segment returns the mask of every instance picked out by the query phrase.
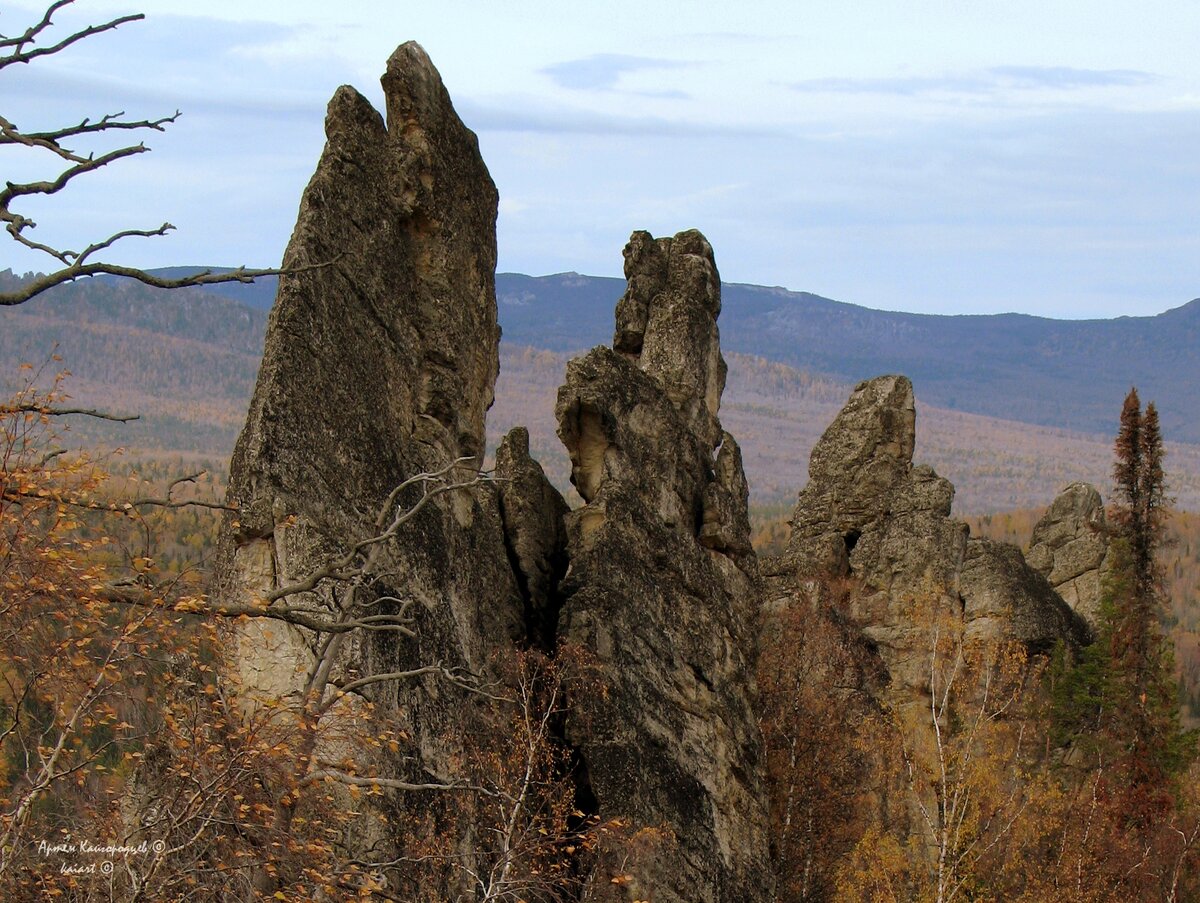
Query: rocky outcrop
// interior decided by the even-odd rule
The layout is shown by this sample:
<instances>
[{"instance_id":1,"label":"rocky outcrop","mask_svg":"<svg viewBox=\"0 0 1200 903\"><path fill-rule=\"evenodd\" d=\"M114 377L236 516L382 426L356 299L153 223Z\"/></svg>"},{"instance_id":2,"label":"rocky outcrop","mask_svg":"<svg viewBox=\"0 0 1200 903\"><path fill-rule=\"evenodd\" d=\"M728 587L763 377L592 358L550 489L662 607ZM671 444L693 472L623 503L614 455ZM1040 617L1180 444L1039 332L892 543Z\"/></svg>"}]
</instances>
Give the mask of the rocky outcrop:
<instances>
[{"instance_id":1,"label":"rocky outcrop","mask_svg":"<svg viewBox=\"0 0 1200 903\"><path fill-rule=\"evenodd\" d=\"M268 594L312 576L419 502L432 483L418 481L389 502L389 496L402 482L463 462L446 477L471 483L484 451L484 421L497 373L499 333L494 295L496 191L478 152L476 137L460 121L434 67L420 46L409 42L394 52L383 77L387 122L353 88L341 87L328 105L325 151L304 194L267 332L264 356L247 419L231 462L229 496L240 512L226 521L213 595L215 605L265 605ZM386 542L365 547L340 569L351 577L332 577L271 603L273 609L304 612L310 625L402 616L404 629L316 630L277 619L252 619L233 633L233 664L248 694L288 698L312 680L323 655L331 683L436 664L486 675L492 657L526 635L526 600L509 561L499 500L492 486L475 484L436 496ZM411 744L379 767L404 780L452 780L471 713L461 689L430 673L418 680L375 682L359 692L389 713L389 727ZM509 524L518 558L536 571L539 553L522 539L521 514L513 513ZM534 480L514 438L507 466L518 488ZM349 749L352 760L370 749ZM509 510L518 511L516 487Z\"/></svg>"},{"instance_id":2,"label":"rocky outcrop","mask_svg":"<svg viewBox=\"0 0 1200 903\"><path fill-rule=\"evenodd\" d=\"M1086 638L1086 630L1039 573L1026 565L1017 548L970 537L967 525L950 517L954 486L928 468L911 464L915 440L915 407L911 383L903 376L883 376L860 384L812 452L809 483L799 495L786 554L769 565L774 594L787 594L798 580L819 577L853 577L860 585L851 598L848 617L876 647L895 687L919 690L926 682L926 664L918 653L926 639L922 628L911 620L914 604L961 617L966 637L1018 640L1033 650L1050 648L1060 637L1076 642Z\"/></svg>"},{"instance_id":3,"label":"rocky outcrop","mask_svg":"<svg viewBox=\"0 0 1200 903\"><path fill-rule=\"evenodd\" d=\"M518 426L507 434L497 448L495 469L506 548L525 603L523 619L526 640L536 647L550 649L555 643L560 602L559 586L567 567L565 517L569 509L561 495L549 481L540 465L530 456L528 430Z\"/></svg>"},{"instance_id":4,"label":"rocky outcrop","mask_svg":"<svg viewBox=\"0 0 1200 903\"><path fill-rule=\"evenodd\" d=\"M1078 648L1090 641L1090 634L1085 623L1067 607L1042 574L1029 566L1015 545L972 537L967 544L960 576L960 594L969 638L1012 640L1019 642L1032 653L1047 653L1060 640Z\"/></svg>"},{"instance_id":5,"label":"rocky outcrop","mask_svg":"<svg viewBox=\"0 0 1200 903\"><path fill-rule=\"evenodd\" d=\"M766 900L772 888L751 689L759 574L749 538L747 486L737 445L716 417L726 373L718 338L719 280L709 244L697 231L662 240L636 232L626 250L629 289L618 305L616 341L570 364L557 413L584 506L572 513L529 453L528 433L514 429L497 449L494 481L476 482L499 357L494 290L496 193L471 134L459 121L435 70L419 46L407 43L394 54L383 77L387 122L353 88L339 88L328 109L326 150L304 195L270 322L256 392L232 461L229 497L240 509L224 528L213 604L285 611L294 617L249 620L232 630L232 666L251 698L294 698L319 675L331 685L433 666L456 675L381 680L338 702L354 708L364 695L402 743L381 761L377 742L316 749L316 756L369 765L372 773L416 783L456 781L486 704L463 685L483 677L492 688L514 672L497 664L520 647L578 650L594 694L575 699L561 742L586 814L617 817L654 838L613 883L602 861L583 897L719 902ZM420 510L384 541L361 546L333 574L304 582L420 502ZM399 848L382 827L358 828L376 859ZM338 631L328 625L400 617L403 631ZM419 817L424 797L411 793L368 804ZM433 472L468 484L421 502ZM447 841L467 863L477 840L468 826Z\"/></svg>"},{"instance_id":6,"label":"rocky outcrop","mask_svg":"<svg viewBox=\"0 0 1200 903\"><path fill-rule=\"evenodd\" d=\"M625 250L628 289L618 304L614 348L599 347L570 363L557 403L558 431L572 459L572 480L586 504L567 517L569 563L558 635L592 662L601 689L578 701L566 727L585 764L601 815L624 815L636 826L658 830L661 842L630 866L629 897L695 903L767 900L771 895L766 818L759 776L757 729L751 707L755 615L759 602L757 565L749 543L746 484L736 441L721 430L717 412L726 369L718 345L719 280L709 243L695 231L659 239L635 232Z\"/></svg>"},{"instance_id":7,"label":"rocky outcrop","mask_svg":"<svg viewBox=\"0 0 1200 903\"><path fill-rule=\"evenodd\" d=\"M486 808L487 791L455 797L446 813L405 783L458 782L472 757L471 738L493 720L519 647L569 654L581 671L565 718L552 717L554 779L573 779L574 800L555 802L575 819L614 818L639 833L620 853L620 873L605 869L605 854L551 880L580 888L579 899L708 903L774 899L753 678L760 615L790 604L804 581L823 576L853 578L846 609L829 622L856 653L843 670L864 713L885 690L918 697L927 683L912 606L922 600L960 619L968 635L1018 640L1033 650L1082 635L1076 616L1015 548L971 539L966 526L950 518L953 487L928 468L912 466L916 414L909 380L893 376L862 383L812 453L809 483L799 497L786 554L771 564L767 595L750 540L747 485L739 447L717 416L726 373L719 342L720 282L710 245L698 231L661 239L636 231L625 249L627 288L617 305L614 341L570 362L555 411L583 505L572 512L530 455L528 433L516 428L498 446L494 481L480 481L485 419L499 365L494 287L496 194L471 132L460 122L433 66L417 45L398 48L383 77L387 122L352 88L340 88L328 107L326 150L304 195L268 330L259 381L231 465L230 498L240 510L224 526L213 604L271 614L235 626L230 664L250 697L311 699L313 683L356 690L329 698L359 714L370 701L394 740L356 746L352 730L333 748L302 749L298 761L370 762L370 777L401 793L362 804L426 829L458 863L479 863L489 829L471 825L468 810ZM346 842L408 863L382 818ZM469 864L439 886L441 898L465 898ZM1046 528L1053 574L1062 548ZM340 629L354 619L372 629Z\"/></svg>"},{"instance_id":8,"label":"rocky outcrop","mask_svg":"<svg viewBox=\"0 0 1200 903\"><path fill-rule=\"evenodd\" d=\"M1091 484L1076 482L1066 486L1033 529L1030 547L1026 557L1030 565L1043 574L1063 599L1094 628L1097 624L1104 577L1109 565L1108 535L1104 507L1099 492Z\"/></svg>"}]
</instances>

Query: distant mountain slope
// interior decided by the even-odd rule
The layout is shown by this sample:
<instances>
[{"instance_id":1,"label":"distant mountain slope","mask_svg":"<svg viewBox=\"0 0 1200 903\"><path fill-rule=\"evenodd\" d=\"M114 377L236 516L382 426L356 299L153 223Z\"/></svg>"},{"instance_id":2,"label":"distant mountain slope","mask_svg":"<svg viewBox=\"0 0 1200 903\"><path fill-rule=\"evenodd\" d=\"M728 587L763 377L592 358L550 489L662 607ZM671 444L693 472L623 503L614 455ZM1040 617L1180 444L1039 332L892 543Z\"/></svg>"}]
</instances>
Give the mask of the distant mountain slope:
<instances>
[{"instance_id":1,"label":"distant mountain slope","mask_svg":"<svg viewBox=\"0 0 1200 903\"><path fill-rule=\"evenodd\" d=\"M149 450L193 451L226 458L244 421L262 350L267 313L197 289L163 292L133 282L92 280L64 286L18 307L0 309L0 391L17 379L17 364L24 362L43 367L48 376L63 367L73 374L65 383L68 392L81 404L140 414L140 421L123 425L76 419L71 432L78 443L102 442ZM62 363L49 359L56 352Z\"/></svg>"},{"instance_id":2,"label":"distant mountain slope","mask_svg":"<svg viewBox=\"0 0 1200 903\"><path fill-rule=\"evenodd\" d=\"M954 510L958 514L980 514L1048 504L1066 484L1075 480L1093 481L1106 495L1111 481L1112 437L1037 426L951 410L925 402L918 387L917 462L931 465L956 486ZM793 504L798 491L807 481L808 458L815 443L846 402L853 387L759 358L727 352L729 376L720 411L722 424L739 440L754 502L761 505ZM555 433L554 403L569 355L504 343L501 347L501 371L494 408L488 414L489 441L493 447L506 430L519 424L529 428L531 449L556 484L566 486L570 463ZM1200 445L1170 442L1167 449L1168 479L1181 507L1200 511Z\"/></svg>"},{"instance_id":3,"label":"distant mountain slope","mask_svg":"<svg viewBox=\"0 0 1200 903\"><path fill-rule=\"evenodd\" d=\"M871 310L811 294L729 282L723 286L722 345L728 351L757 355L851 384L889 371L909 375L925 401L950 409L1082 432L1107 433L1128 387L1136 385L1144 398L1156 400L1166 434L1180 441L1200 442L1200 299L1154 317L1125 317L1109 320L1055 320L1020 314L941 316ZM503 272L497 276L498 316L508 342L562 352L582 350L611 340L613 305L624 289L624 280L567 273L538 277ZM217 287L222 294L258 309L268 309L275 281L265 280L250 286L233 284ZM187 267L163 271L178 276Z\"/></svg>"},{"instance_id":4,"label":"distant mountain slope","mask_svg":"<svg viewBox=\"0 0 1200 903\"><path fill-rule=\"evenodd\" d=\"M1160 404L1166 426L1173 490L1182 506L1200 510L1200 443L1182 443L1179 422L1200 382L1200 363L1190 369L1200 343L1192 334L1200 303L1153 318L1067 323L1027 317L921 317L887 314L773 289L728 285L721 328L731 370L721 418L742 443L757 503L789 501L807 479L807 458L812 445L844 403L858 375L903 372L914 376L921 417L918 458L933 465L958 486L957 511L982 512L1045 505L1065 482L1083 477L1107 488L1113 431L1126 383L1114 349L1162 347L1136 379L1143 396ZM70 285L20 307L0 310L0 386L13 379L18 361L44 362L55 346L73 375L67 386L80 403L142 413L143 420L126 426L80 422L73 430L77 441L119 444L156 453L169 450L226 458L242 424L258 365L268 313L238 300L251 294L245 286L229 285L222 296L196 289L164 293L134 283L94 281ZM560 485L566 485L568 464L554 432L553 405L566 360L573 351L611 340L613 303L623 287L622 280L563 275L539 278L502 274L498 279L500 315L505 331L496 404L488 420L491 441L512 425L528 424L534 449ZM969 412L957 395L952 406L938 401L938 387L970 385L973 379L985 405L1012 411L1004 420ZM1034 349L1058 343L1060 355L1029 353L1004 371L998 351L981 347L990 333L996 346L1025 340ZM1086 367L1062 367L1062 359L1081 356L1095 336L1106 336L1111 348ZM923 358L914 333L948 343L961 330L960 345ZM943 358L961 360L975 353L985 362L955 380ZM1071 412L1063 400L1045 396L1050 378L1063 382L1062 396L1085 399ZM1061 408L1063 421L1046 426L1022 423ZM1072 429L1087 405L1094 409L1094 430ZM817 360L820 365L795 367L766 359L772 356ZM752 338L764 346L748 355L736 351ZM989 371L1004 398L989 398ZM1172 386L1157 371L1155 361L1178 381ZM1115 402L1105 403L1106 385L1115 388ZM260 286L253 300L260 306L266 291ZM0 272L0 285L17 277ZM807 337L784 341L797 331Z\"/></svg>"},{"instance_id":5,"label":"distant mountain slope","mask_svg":"<svg viewBox=\"0 0 1200 903\"><path fill-rule=\"evenodd\" d=\"M1184 442L1200 441L1200 299L1154 317L1126 317L1110 320L1063 321L1016 314L977 316L935 316L871 310L809 294L743 284L725 284L720 324L723 349L757 355L851 383L883 373L901 372L911 377L924 401L952 409L1059 428L1107 434L1128 388L1136 384L1143 398L1158 403L1165 434ZM559 351L576 350L611 340L613 304L624 288L621 280L571 274L538 277L501 273L496 279L501 323L508 341Z\"/></svg>"}]
</instances>

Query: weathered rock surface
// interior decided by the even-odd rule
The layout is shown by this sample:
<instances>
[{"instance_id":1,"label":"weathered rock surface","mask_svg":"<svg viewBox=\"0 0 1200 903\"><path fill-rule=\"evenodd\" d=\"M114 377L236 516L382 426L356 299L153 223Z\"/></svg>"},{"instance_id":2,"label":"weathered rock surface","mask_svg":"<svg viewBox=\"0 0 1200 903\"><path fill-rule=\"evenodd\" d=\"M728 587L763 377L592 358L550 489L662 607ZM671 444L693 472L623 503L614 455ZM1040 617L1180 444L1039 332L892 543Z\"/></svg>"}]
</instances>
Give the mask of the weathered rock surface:
<instances>
[{"instance_id":1,"label":"weathered rock surface","mask_svg":"<svg viewBox=\"0 0 1200 903\"><path fill-rule=\"evenodd\" d=\"M746 485L736 442L720 429L717 412L725 371L718 344L719 280L708 241L695 231L657 240L642 231L634 234L625 252L628 289L618 306L615 348L599 347L570 363L557 405L560 435L571 456L574 483L586 504L567 516L570 568L563 585L565 600L558 625L561 639L585 650L604 689L579 703L568 722L568 735L585 763L601 815L626 815L636 826L663 829L664 843L631 865L630 897L669 901L757 901L772 897L765 808L760 785L757 729L751 708L755 615L759 602L757 565L749 544Z\"/></svg>"},{"instance_id":2,"label":"weathered rock surface","mask_svg":"<svg viewBox=\"0 0 1200 903\"><path fill-rule=\"evenodd\" d=\"M528 430L519 426L508 433L497 448L495 473L499 490L500 510L504 528L505 544L526 604L523 619L527 639L538 648L551 648L556 635L559 603L558 587L567 567L565 517L569 509L561 495L548 479L540 465L530 456Z\"/></svg>"},{"instance_id":3,"label":"weathered rock surface","mask_svg":"<svg viewBox=\"0 0 1200 903\"><path fill-rule=\"evenodd\" d=\"M1067 607L1042 574L1029 566L1015 545L972 537L968 542L960 576L960 590L968 638L1016 640L1035 653L1049 652L1058 639L1077 646L1087 643L1090 638L1086 624Z\"/></svg>"},{"instance_id":4,"label":"weathered rock surface","mask_svg":"<svg viewBox=\"0 0 1200 903\"><path fill-rule=\"evenodd\" d=\"M459 476L469 480L484 451L484 423L498 367L498 332L494 294L496 191L479 154L476 138L460 121L433 65L419 45L408 43L394 52L382 80L387 102L387 123L354 88L340 87L328 106L326 148L305 193L283 264L296 271L281 278L255 394L231 462L229 497L241 514L226 521L213 595L218 604L244 604L313 573L381 528L375 521L391 491L405 480L466 458ZM493 487L477 485L439 495L389 541L357 559L366 572L355 582L328 581L276 603L310 611L322 621L391 614L407 605L414 637L360 630L344 635L333 676L378 674L435 663L486 673L492 653L524 635L525 600L510 565L498 497ZM390 765L400 778L451 779L469 708L458 689L429 674L418 683L380 682L362 691L391 714L391 726L412 738L412 747ZM319 651L318 635L305 628L257 619L237 629L235 664L248 691L283 697L305 685ZM400 510L416 504L424 489L415 484L395 501ZM531 478L514 446L510 467L521 486Z\"/></svg>"},{"instance_id":5,"label":"weathered rock surface","mask_svg":"<svg viewBox=\"0 0 1200 903\"><path fill-rule=\"evenodd\" d=\"M1036 650L1048 648L1061 637L1075 642L1087 635L1083 626L1038 572L1027 566L1016 548L969 537L968 526L949 517L954 487L929 468L911 464L915 440L915 407L911 383L903 376L884 376L862 383L812 451L809 483L799 495L786 554L768 565L774 593L787 593L796 580L820 576L853 577L862 583L847 614L877 648L895 687L918 690L925 684L927 663L920 654L925 630L911 621L914 605L931 605L934 611L959 613L968 637L1017 640Z\"/></svg>"},{"instance_id":6,"label":"weathered rock surface","mask_svg":"<svg viewBox=\"0 0 1200 903\"><path fill-rule=\"evenodd\" d=\"M1067 486L1054 501L1033 530L1030 547L1026 557L1030 565L1043 574L1068 605L1086 620L1094 630L1097 623L1103 580L1108 564L1108 540L1104 507L1099 492L1091 484L1076 482Z\"/></svg>"}]
</instances>

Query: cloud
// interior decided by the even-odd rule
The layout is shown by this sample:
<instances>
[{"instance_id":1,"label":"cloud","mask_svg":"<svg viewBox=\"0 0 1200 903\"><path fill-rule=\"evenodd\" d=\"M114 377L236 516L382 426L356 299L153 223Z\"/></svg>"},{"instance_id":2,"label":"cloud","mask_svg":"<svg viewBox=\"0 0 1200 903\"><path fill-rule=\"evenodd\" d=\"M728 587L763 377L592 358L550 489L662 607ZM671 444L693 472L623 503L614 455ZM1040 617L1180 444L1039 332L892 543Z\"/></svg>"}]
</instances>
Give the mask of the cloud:
<instances>
[{"instance_id":1,"label":"cloud","mask_svg":"<svg viewBox=\"0 0 1200 903\"><path fill-rule=\"evenodd\" d=\"M466 99L455 104L464 121L473 129L480 131L533 133L681 137L709 136L714 137L767 138L779 136L783 132L765 127L753 127L735 123L726 125L712 120L694 121L653 116L620 115L546 105L527 97L500 103L478 102Z\"/></svg>"},{"instance_id":2,"label":"cloud","mask_svg":"<svg viewBox=\"0 0 1200 903\"><path fill-rule=\"evenodd\" d=\"M574 90L614 91L623 74L636 71L684 68L694 64L659 58L640 57L620 54L598 54L589 57L557 63L539 70L549 76L558 86ZM667 92L667 96L675 92Z\"/></svg>"},{"instance_id":3,"label":"cloud","mask_svg":"<svg viewBox=\"0 0 1200 903\"><path fill-rule=\"evenodd\" d=\"M789 85L795 90L808 93L862 94L878 94L912 96L939 93L980 93L987 88L987 82L978 78L960 77L905 77L883 78L839 78L832 77L805 80Z\"/></svg>"},{"instance_id":4,"label":"cloud","mask_svg":"<svg viewBox=\"0 0 1200 903\"><path fill-rule=\"evenodd\" d=\"M325 54L321 70L281 55L290 42L304 41L305 29L260 22L229 23L203 17L162 15L115 32L29 67L18 67L5 73L12 99L4 111L26 127L39 126L53 115L60 122L124 110L134 119L168 115L178 108L184 112L184 126L200 115L223 120L246 119L321 123L332 88L350 73L341 60ZM211 48L202 54L195 53L195 46Z\"/></svg>"},{"instance_id":5,"label":"cloud","mask_svg":"<svg viewBox=\"0 0 1200 903\"><path fill-rule=\"evenodd\" d=\"M1097 87L1133 87L1153 84L1161 81L1160 77L1144 71L1119 69L1111 70L1100 70L1058 67L1002 66L986 70L992 77L1015 87L1032 88L1071 89Z\"/></svg>"},{"instance_id":6,"label":"cloud","mask_svg":"<svg viewBox=\"0 0 1200 903\"><path fill-rule=\"evenodd\" d=\"M969 95L993 95L1009 90L1081 90L1093 88L1146 86L1161 81L1159 76L1139 70L1098 70L1067 67L1000 66L972 72L941 76L924 76L808 79L789 85L795 90L808 93L871 94L902 96L920 96L944 94Z\"/></svg>"}]
</instances>

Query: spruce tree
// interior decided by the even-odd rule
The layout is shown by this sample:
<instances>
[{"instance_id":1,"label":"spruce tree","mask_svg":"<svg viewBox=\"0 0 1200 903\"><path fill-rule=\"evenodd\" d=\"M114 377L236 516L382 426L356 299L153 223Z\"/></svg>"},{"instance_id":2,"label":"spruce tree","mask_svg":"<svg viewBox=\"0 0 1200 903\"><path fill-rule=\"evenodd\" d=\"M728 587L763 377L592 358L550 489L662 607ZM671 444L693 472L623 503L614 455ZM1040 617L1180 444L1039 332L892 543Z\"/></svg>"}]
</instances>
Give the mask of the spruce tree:
<instances>
[{"instance_id":1,"label":"spruce tree","mask_svg":"<svg viewBox=\"0 0 1200 903\"><path fill-rule=\"evenodd\" d=\"M1058 741L1090 751L1089 760L1104 762L1131 821L1147 825L1169 807L1174 779L1192 758L1195 738L1181 729L1177 689L1171 652L1160 622L1164 604L1163 577L1156 558L1164 540L1164 518L1168 501L1163 466L1163 446L1157 410L1151 402L1143 412L1136 389L1131 389L1124 402L1114 449L1114 493L1110 512L1113 534L1095 644L1084 650L1077 663L1054 669L1054 733Z\"/></svg>"}]
</instances>

